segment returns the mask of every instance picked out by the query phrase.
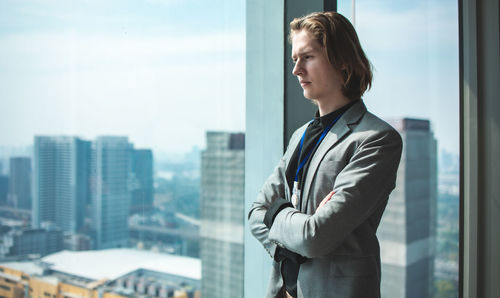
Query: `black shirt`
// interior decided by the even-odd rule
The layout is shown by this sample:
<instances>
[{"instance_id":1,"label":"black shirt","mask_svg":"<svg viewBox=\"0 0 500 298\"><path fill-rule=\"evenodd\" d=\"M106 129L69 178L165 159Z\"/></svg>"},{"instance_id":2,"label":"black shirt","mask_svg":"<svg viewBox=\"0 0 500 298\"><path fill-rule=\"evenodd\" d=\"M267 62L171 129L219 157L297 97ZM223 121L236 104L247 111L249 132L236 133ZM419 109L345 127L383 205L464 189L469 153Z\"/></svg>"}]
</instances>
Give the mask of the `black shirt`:
<instances>
[{"instance_id":1,"label":"black shirt","mask_svg":"<svg viewBox=\"0 0 500 298\"><path fill-rule=\"evenodd\" d=\"M301 190L303 185L310 162L318 147L314 148L325 128L326 128L338 117L346 111L359 100L354 100L340 108L326 115L319 117L319 111L317 111L312 122L308 125L304 139L303 147L300 153L300 159L298 155L299 153L300 142L291 157L288 168L286 170L286 178L290 189L293 189L293 184L298 166L300 161L304 159L311 150L313 150L309 158L304 166L298 174L298 179ZM302 197L299 198L298 209L300 209Z\"/></svg>"}]
</instances>

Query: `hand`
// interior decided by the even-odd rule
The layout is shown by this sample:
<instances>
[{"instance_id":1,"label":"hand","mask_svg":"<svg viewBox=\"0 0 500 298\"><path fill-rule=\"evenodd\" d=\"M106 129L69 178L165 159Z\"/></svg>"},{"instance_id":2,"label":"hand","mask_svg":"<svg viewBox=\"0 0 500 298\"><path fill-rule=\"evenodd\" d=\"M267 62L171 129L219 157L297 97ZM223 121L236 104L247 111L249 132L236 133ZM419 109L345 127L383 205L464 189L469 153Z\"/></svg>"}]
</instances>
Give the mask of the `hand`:
<instances>
[{"instance_id":1,"label":"hand","mask_svg":"<svg viewBox=\"0 0 500 298\"><path fill-rule=\"evenodd\" d=\"M317 206L316 212L328 202L334 194L335 192L336 191L331 191L321 202L318 207Z\"/></svg>"}]
</instances>

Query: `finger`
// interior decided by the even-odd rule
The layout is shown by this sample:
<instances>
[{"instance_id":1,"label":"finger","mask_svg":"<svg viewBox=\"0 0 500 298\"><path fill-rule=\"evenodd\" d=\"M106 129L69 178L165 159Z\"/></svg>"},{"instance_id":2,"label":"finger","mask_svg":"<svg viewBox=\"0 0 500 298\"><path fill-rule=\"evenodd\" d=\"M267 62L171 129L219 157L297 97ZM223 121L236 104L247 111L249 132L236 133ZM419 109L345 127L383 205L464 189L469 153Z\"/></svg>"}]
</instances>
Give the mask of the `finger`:
<instances>
[{"instance_id":1,"label":"finger","mask_svg":"<svg viewBox=\"0 0 500 298\"><path fill-rule=\"evenodd\" d=\"M336 192L332 191L321 201L321 202L316 210L316 211L318 210L328 202L334 194Z\"/></svg>"}]
</instances>

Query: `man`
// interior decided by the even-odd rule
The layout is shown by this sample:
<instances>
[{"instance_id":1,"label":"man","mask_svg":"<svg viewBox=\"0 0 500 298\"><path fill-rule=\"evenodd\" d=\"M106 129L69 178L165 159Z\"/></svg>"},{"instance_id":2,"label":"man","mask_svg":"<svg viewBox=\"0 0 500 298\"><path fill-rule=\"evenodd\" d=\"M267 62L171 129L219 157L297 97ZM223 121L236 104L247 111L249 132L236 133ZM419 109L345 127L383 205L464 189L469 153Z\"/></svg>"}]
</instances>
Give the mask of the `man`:
<instances>
[{"instance_id":1,"label":"man","mask_svg":"<svg viewBox=\"0 0 500 298\"><path fill-rule=\"evenodd\" d=\"M401 137L392 127L367 111L361 97L371 85L372 75L371 66L362 49L354 28L346 18L335 12L312 13L291 22L290 40L292 44L292 58L295 64L293 71L303 89L304 98L312 100L319 108L313 120L297 130L292 136L287 150L272 174L265 183L249 213L249 223L253 234L262 244L274 260L267 297L380 297L380 252L376 232L389 195L394 188L402 147Z\"/></svg>"}]
</instances>

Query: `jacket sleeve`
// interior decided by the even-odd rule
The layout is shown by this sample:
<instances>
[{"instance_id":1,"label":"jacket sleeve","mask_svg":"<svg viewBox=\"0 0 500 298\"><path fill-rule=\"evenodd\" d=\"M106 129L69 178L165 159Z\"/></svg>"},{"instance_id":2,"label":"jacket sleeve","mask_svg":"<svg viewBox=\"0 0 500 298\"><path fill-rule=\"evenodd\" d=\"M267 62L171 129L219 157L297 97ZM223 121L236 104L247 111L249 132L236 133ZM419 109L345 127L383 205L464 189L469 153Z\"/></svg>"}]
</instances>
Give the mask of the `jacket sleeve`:
<instances>
[{"instance_id":1,"label":"jacket sleeve","mask_svg":"<svg viewBox=\"0 0 500 298\"><path fill-rule=\"evenodd\" d=\"M297 129L291 137L286 151L271 175L267 179L259 192L256 199L252 205L249 212L248 217L250 231L254 236L264 247L270 256L274 259L277 246L277 242L270 241L268 237L269 233L269 229L264 222L265 216L268 210L277 198L281 198L287 200L285 190L287 181L286 176L286 166L287 160L292 154L295 149L295 145L297 141L297 137L305 130L306 125L305 125L298 129Z\"/></svg>"},{"instance_id":2,"label":"jacket sleeve","mask_svg":"<svg viewBox=\"0 0 500 298\"><path fill-rule=\"evenodd\" d=\"M285 159L282 158L274 170L270 177L266 180L255 201L252 205L248 215L249 226L252 233L257 240L261 242L264 247L271 257L273 259L276 248L276 244L272 242L268 239L269 228L264 223L264 219L267 211L275 200L278 198L285 198L285 187L284 183L286 183L285 170Z\"/></svg>"},{"instance_id":3,"label":"jacket sleeve","mask_svg":"<svg viewBox=\"0 0 500 298\"><path fill-rule=\"evenodd\" d=\"M354 229L367 220L380 205L386 201L390 193L395 188L396 175L401 156L402 144L400 135L394 130L389 130L370 134L369 136L362 140L348 163L335 179L334 188L335 193L329 201L313 215L304 214L293 208L285 208L278 213L268 235L270 241L283 246L303 256L310 258L324 256L334 251ZM323 198L313 198L319 202Z\"/></svg>"}]
</instances>

